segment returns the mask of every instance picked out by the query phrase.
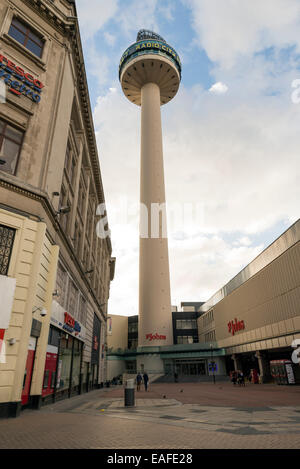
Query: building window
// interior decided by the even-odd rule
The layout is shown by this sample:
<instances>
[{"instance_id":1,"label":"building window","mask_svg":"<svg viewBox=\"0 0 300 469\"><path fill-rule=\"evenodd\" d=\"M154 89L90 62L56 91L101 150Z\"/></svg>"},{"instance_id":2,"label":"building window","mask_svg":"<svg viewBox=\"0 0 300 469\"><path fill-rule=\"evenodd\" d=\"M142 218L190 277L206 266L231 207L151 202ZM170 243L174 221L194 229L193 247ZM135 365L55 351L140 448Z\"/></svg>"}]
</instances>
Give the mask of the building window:
<instances>
[{"instance_id":1,"label":"building window","mask_svg":"<svg viewBox=\"0 0 300 469\"><path fill-rule=\"evenodd\" d=\"M68 279L66 270L63 268L61 264L58 264L57 272L56 285L57 290L59 295L57 300L62 307L66 307L67 291L67 283Z\"/></svg>"},{"instance_id":2,"label":"building window","mask_svg":"<svg viewBox=\"0 0 300 469\"><path fill-rule=\"evenodd\" d=\"M69 281L68 301L68 312L76 317L77 317L77 313L78 299L79 292L76 286L72 280Z\"/></svg>"},{"instance_id":3,"label":"building window","mask_svg":"<svg viewBox=\"0 0 300 469\"><path fill-rule=\"evenodd\" d=\"M193 336L178 336L177 339L177 344L191 344L195 342L197 341L195 341Z\"/></svg>"},{"instance_id":4,"label":"building window","mask_svg":"<svg viewBox=\"0 0 300 469\"><path fill-rule=\"evenodd\" d=\"M211 342L215 342L216 340L215 330L213 331L212 331L206 334L205 335L204 337L205 343Z\"/></svg>"},{"instance_id":5,"label":"building window","mask_svg":"<svg viewBox=\"0 0 300 469\"><path fill-rule=\"evenodd\" d=\"M78 319L81 323L81 324L85 326L86 322L87 312L87 305L86 301L83 296L80 296L79 309L78 315Z\"/></svg>"},{"instance_id":6,"label":"building window","mask_svg":"<svg viewBox=\"0 0 300 469\"><path fill-rule=\"evenodd\" d=\"M183 329L197 329L197 320L191 319L189 320L176 320L176 329L182 330Z\"/></svg>"},{"instance_id":7,"label":"building window","mask_svg":"<svg viewBox=\"0 0 300 469\"><path fill-rule=\"evenodd\" d=\"M34 54L41 58L43 52L44 42L39 35L35 32L33 30L30 26L20 21L16 18L13 18L8 34L20 43Z\"/></svg>"},{"instance_id":8,"label":"building window","mask_svg":"<svg viewBox=\"0 0 300 469\"><path fill-rule=\"evenodd\" d=\"M205 327L213 322L214 320L213 310L210 311L203 316L203 327Z\"/></svg>"},{"instance_id":9,"label":"building window","mask_svg":"<svg viewBox=\"0 0 300 469\"><path fill-rule=\"evenodd\" d=\"M128 333L138 333L138 322L134 322L132 323L128 323Z\"/></svg>"},{"instance_id":10,"label":"building window","mask_svg":"<svg viewBox=\"0 0 300 469\"><path fill-rule=\"evenodd\" d=\"M12 251L15 235L15 230L6 226L0 225L0 275L7 275Z\"/></svg>"},{"instance_id":11,"label":"building window","mask_svg":"<svg viewBox=\"0 0 300 469\"><path fill-rule=\"evenodd\" d=\"M17 164L22 144L23 137L24 133L17 130L13 127L4 121L0 119L0 168L1 170L14 175L16 171Z\"/></svg>"}]
</instances>

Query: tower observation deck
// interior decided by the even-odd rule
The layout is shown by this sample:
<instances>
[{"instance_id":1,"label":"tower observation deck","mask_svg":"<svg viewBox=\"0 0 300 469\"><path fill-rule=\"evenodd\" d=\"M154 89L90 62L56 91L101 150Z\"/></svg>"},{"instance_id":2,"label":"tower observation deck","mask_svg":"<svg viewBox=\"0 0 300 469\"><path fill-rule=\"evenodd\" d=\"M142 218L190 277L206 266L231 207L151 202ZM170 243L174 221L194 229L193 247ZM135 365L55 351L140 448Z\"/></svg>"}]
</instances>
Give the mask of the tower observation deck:
<instances>
[{"instance_id":1,"label":"tower observation deck","mask_svg":"<svg viewBox=\"0 0 300 469\"><path fill-rule=\"evenodd\" d=\"M141 89L145 83L153 82L159 86L161 97L161 106L170 101L176 94L179 88L181 77L181 64L180 59L175 49L168 45L162 37L155 33L145 30L141 30L137 36L137 42L127 48L121 58L119 69L119 77L124 94L130 101L137 105L141 105Z\"/></svg>"},{"instance_id":2,"label":"tower observation deck","mask_svg":"<svg viewBox=\"0 0 300 469\"><path fill-rule=\"evenodd\" d=\"M141 107L141 163L140 200L143 210L147 209L145 229L145 216L141 218L139 273L139 351L147 350L152 347L173 344L168 245L165 222L166 222L165 191L162 136L161 115L160 107L170 101L178 91L181 79L181 63L177 52L160 36L150 31L142 30L138 32L137 41L126 50L121 58L119 69L119 78L125 96L133 103ZM152 370L162 371L162 362L158 356L156 363L153 354L147 357L139 355L139 360L143 360L143 365ZM153 206L160 207L159 216L153 212ZM157 231L153 230L153 224L158 227Z\"/></svg>"}]
</instances>

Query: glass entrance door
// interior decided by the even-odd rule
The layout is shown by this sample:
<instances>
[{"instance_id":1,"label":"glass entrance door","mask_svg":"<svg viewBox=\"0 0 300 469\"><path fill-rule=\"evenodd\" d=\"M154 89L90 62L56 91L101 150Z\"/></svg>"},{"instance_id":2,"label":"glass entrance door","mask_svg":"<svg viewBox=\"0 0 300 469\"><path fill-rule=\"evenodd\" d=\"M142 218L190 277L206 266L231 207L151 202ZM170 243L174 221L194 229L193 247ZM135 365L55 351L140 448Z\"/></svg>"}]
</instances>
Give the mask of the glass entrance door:
<instances>
[{"instance_id":1,"label":"glass entrance door","mask_svg":"<svg viewBox=\"0 0 300 469\"><path fill-rule=\"evenodd\" d=\"M189 376L202 376L207 374L206 368L207 369L205 360L193 361L184 361L176 360L175 366L178 374L180 375Z\"/></svg>"}]
</instances>

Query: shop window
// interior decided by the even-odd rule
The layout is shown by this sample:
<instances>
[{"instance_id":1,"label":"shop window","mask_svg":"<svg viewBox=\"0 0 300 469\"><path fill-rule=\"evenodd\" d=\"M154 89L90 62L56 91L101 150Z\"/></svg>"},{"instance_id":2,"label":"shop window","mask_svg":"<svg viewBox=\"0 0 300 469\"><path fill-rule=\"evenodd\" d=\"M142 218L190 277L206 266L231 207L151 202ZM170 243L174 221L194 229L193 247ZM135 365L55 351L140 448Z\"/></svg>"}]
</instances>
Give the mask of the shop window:
<instances>
[{"instance_id":1,"label":"shop window","mask_svg":"<svg viewBox=\"0 0 300 469\"><path fill-rule=\"evenodd\" d=\"M44 45L44 42L39 34L37 33L27 24L14 17L11 24L8 34L17 41L30 51L41 59Z\"/></svg>"},{"instance_id":2,"label":"shop window","mask_svg":"<svg viewBox=\"0 0 300 469\"><path fill-rule=\"evenodd\" d=\"M19 156L23 140L24 132L18 130L13 127L4 121L0 119L0 169L10 174L15 175Z\"/></svg>"},{"instance_id":3,"label":"shop window","mask_svg":"<svg viewBox=\"0 0 300 469\"><path fill-rule=\"evenodd\" d=\"M49 376L50 371L48 370L46 370L44 376L43 387L44 389L48 388Z\"/></svg>"},{"instance_id":4,"label":"shop window","mask_svg":"<svg viewBox=\"0 0 300 469\"><path fill-rule=\"evenodd\" d=\"M56 375L53 371L52 373L51 378L51 389L54 389L55 387L55 379Z\"/></svg>"},{"instance_id":5,"label":"shop window","mask_svg":"<svg viewBox=\"0 0 300 469\"><path fill-rule=\"evenodd\" d=\"M67 340L62 338L59 356L59 360L61 361L61 369L59 385L59 390L61 391L69 389L70 385L70 377L72 357L72 345L73 339L69 336ZM61 346L64 345L64 347Z\"/></svg>"},{"instance_id":6,"label":"shop window","mask_svg":"<svg viewBox=\"0 0 300 469\"><path fill-rule=\"evenodd\" d=\"M58 347L59 345L60 335L60 331L51 326L50 326L48 342L48 344L53 346Z\"/></svg>"},{"instance_id":7,"label":"shop window","mask_svg":"<svg viewBox=\"0 0 300 469\"><path fill-rule=\"evenodd\" d=\"M15 230L6 226L0 225L0 275L7 275L9 267L12 250L15 236Z\"/></svg>"}]
</instances>

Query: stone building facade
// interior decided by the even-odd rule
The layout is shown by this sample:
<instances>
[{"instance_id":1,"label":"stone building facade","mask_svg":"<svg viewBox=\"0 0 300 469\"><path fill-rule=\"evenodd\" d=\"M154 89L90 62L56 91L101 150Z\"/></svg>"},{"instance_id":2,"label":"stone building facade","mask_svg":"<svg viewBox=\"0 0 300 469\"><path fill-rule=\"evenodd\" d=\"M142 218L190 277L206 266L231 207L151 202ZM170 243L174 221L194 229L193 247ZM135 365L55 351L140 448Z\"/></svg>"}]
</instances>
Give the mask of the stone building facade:
<instances>
[{"instance_id":1,"label":"stone building facade","mask_svg":"<svg viewBox=\"0 0 300 469\"><path fill-rule=\"evenodd\" d=\"M15 279L15 285L10 284L12 301L0 316L1 361L0 366L0 416L17 416L21 407L29 405L39 408L42 403L73 395L103 384L106 378L106 323L110 284L114 276L115 260L112 256L110 237L99 237L96 228L101 219L96 208L105 202L75 3L71 0L0 0L0 80L2 97L0 107L0 292L5 288L7 278ZM105 221L105 232L109 231Z\"/></svg>"},{"instance_id":2,"label":"stone building facade","mask_svg":"<svg viewBox=\"0 0 300 469\"><path fill-rule=\"evenodd\" d=\"M277 360L291 360L296 341L300 341L300 219L269 246L227 284L200 307L201 315L198 320L199 344L214 342L226 352L227 369L243 370L247 375L252 367L260 373L261 381L269 381L271 377L270 362ZM300 369L298 363L293 363L294 373L300 382Z\"/></svg>"}]
</instances>

